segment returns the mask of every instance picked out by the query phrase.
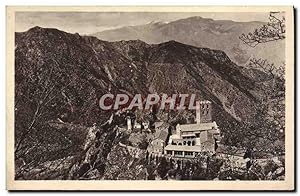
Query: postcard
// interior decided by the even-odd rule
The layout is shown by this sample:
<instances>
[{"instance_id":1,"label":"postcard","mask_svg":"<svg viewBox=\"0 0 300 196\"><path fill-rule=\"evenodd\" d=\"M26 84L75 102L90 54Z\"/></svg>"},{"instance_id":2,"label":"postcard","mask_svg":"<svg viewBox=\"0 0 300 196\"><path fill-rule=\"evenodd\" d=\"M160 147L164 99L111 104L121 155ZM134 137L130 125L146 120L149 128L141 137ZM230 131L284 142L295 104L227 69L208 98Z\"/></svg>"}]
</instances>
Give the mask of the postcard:
<instances>
[{"instance_id":1,"label":"postcard","mask_svg":"<svg viewBox=\"0 0 300 196\"><path fill-rule=\"evenodd\" d=\"M294 11L292 6L191 6L107 7L29 6L7 6L7 92L7 190L95 190L129 191L149 190L174 191L178 190L195 191L234 191L238 190L293 191L295 178L294 73Z\"/></svg>"}]
</instances>

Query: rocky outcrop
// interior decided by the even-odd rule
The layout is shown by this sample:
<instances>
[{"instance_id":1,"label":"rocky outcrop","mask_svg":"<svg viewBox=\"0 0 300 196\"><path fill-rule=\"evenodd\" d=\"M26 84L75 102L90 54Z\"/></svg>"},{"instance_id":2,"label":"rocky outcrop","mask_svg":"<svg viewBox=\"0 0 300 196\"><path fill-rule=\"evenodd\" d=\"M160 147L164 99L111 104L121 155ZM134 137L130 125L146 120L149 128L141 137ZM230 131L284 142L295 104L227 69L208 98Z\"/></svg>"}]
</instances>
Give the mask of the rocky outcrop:
<instances>
[{"instance_id":1,"label":"rocky outcrop","mask_svg":"<svg viewBox=\"0 0 300 196\"><path fill-rule=\"evenodd\" d=\"M127 146L120 144L113 147L107 158L105 174L103 179L112 180L145 180L146 178L145 168L146 162L146 151L141 149L128 146Z\"/></svg>"}]
</instances>

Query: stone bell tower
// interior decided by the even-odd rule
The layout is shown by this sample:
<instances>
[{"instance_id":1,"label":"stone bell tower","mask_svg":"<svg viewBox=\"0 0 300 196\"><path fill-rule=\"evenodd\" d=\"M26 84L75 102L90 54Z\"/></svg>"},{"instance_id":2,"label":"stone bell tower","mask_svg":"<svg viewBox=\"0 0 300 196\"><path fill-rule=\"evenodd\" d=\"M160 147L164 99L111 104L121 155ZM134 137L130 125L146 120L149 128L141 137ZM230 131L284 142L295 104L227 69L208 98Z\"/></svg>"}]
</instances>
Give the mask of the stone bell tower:
<instances>
[{"instance_id":1,"label":"stone bell tower","mask_svg":"<svg viewBox=\"0 0 300 196\"><path fill-rule=\"evenodd\" d=\"M196 104L196 122L197 124L204 123L212 122L212 106L210 101L197 101Z\"/></svg>"}]
</instances>

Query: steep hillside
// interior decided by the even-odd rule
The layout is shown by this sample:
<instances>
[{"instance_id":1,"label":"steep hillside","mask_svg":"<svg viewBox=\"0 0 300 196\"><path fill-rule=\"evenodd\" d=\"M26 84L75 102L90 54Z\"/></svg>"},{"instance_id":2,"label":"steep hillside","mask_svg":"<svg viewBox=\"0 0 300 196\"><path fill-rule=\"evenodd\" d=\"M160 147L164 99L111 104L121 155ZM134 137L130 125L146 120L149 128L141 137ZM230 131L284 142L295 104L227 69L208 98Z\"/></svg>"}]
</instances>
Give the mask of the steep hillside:
<instances>
[{"instance_id":1,"label":"steep hillside","mask_svg":"<svg viewBox=\"0 0 300 196\"><path fill-rule=\"evenodd\" d=\"M143 68L147 81L146 89L152 93L160 93L164 92L169 94L176 93L194 93L203 99L210 99L215 105L215 110L219 107L222 111L226 111L233 117L238 120L244 119L251 116L251 106L255 101L255 97L249 92L255 89L255 81L241 72L242 68L233 63L224 52L205 48L199 48L179 43L180 42L172 41L156 45L148 45L141 41L130 41L126 42L122 41L112 43L114 47L123 52L128 58L133 60L136 65Z\"/></svg>"},{"instance_id":2,"label":"steep hillside","mask_svg":"<svg viewBox=\"0 0 300 196\"><path fill-rule=\"evenodd\" d=\"M110 92L114 93L125 92L131 95L138 93L145 94L153 92L170 94L175 93L196 93L200 99L210 99L224 112L224 116L228 113L237 120L245 118L251 113L251 107L256 100L250 92L256 87L252 79L241 72L242 69L231 61L223 51L199 48L172 41L155 45L149 45L141 41L115 42L111 43L99 40L93 37L83 37L77 34L70 34L54 29L45 29L36 27L26 32L16 34L16 95L17 109L19 102L26 102L22 106L35 107L35 102L41 99L42 92L46 93L50 90L49 94L56 94L52 98L55 105L45 106L52 114L50 119L60 118L64 121L94 123L94 118L98 118L97 108L97 99L105 93Z\"/></svg>"},{"instance_id":3,"label":"steep hillside","mask_svg":"<svg viewBox=\"0 0 300 196\"><path fill-rule=\"evenodd\" d=\"M124 93L131 95L138 93L145 95L149 93L186 94L196 94L197 98L210 100L213 104L213 118L218 124L224 135L230 138L231 132L239 129L238 122L250 119L255 113L256 100L259 93L255 77L231 61L223 51L197 47L184 44L174 41L151 45L139 40L112 42L102 41L94 37L71 34L54 29L35 27L26 32L16 33L15 54L15 130L16 178L25 180L24 171L37 171L32 168L48 165L62 163L67 160L68 164L63 167L64 172L71 170L72 176L59 176L63 179L81 178L91 167L84 162L87 161L102 174L97 175L97 179L103 176L109 179L119 175L117 170L113 173L107 173L106 166L108 156L112 163L118 150L110 151L117 148L118 142L124 138L117 128L125 125L125 116L114 116L112 111L101 111L98 105L98 99L105 93ZM144 176L141 164L145 162L141 158L129 172L132 173L138 167L139 175ZM130 162L126 149L122 156ZM155 116L159 118L169 111L167 111L159 113ZM95 137L89 138L89 130L92 130ZM106 122L111 116L113 120L109 123Z\"/></svg>"}]
</instances>

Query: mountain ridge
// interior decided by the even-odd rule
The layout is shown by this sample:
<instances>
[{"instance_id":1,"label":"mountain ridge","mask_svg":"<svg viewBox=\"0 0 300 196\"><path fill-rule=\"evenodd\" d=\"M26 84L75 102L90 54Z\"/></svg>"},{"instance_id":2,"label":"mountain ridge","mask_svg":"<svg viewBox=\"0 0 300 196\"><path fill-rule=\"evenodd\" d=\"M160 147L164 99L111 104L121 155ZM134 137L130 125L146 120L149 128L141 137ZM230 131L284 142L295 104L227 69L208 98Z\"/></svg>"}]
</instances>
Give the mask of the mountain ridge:
<instances>
[{"instance_id":1,"label":"mountain ridge","mask_svg":"<svg viewBox=\"0 0 300 196\"><path fill-rule=\"evenodd\" d=\"M101 124L107 120L111 114L100 110L97 104L98 99L105 93L126 93L131 96L137 93L146 95L150 93L185 94L195 94L199 98L213 101L213 117L223 130L230 130L238 122L249 118L253 115L257 97L254 93L257 87L254 79L250 76L245 75L243 68L233 63L223 51L191 46L174 41L150 45L141 41L131 41L109 42L100 40L95 37L66 33L60 30L37 27L22 33L16 33L15 63L16 93L16 113L17 131L29 121L28 114L32 114L42 99L41 95L49 89L53 90L43 109L46 113L42 118L41 122L45 123L59 119L65 122L90 126L95 123Z\"/></svg>"},{"instance_id":2,"label":"mountain ridge","mask_svg":"<svg viewBox=\"0 0 300 196\"><path fill-rule=\"evenodd\" d=\"M153 23L142 25L124 27L102 31L91 35L107 41L115 41L139 39L151 44L155 44L171 40L175 40L182 43L199 47L205 47L213 49L218 49L226 52L227 55L236 63L242 66L246 66L250 58L263 58L268 59L276 65L280 65L285 61L284 49L285 41L279 41L275 43L268 43L263 46L258 46L255 48L245 45L239 38L240 34L251 32L267 23L264 22L255 21L247 22L239 22L224 20L215 20L207 18L197 17L192 17L188 18L182 19L165 23ZM269 52L270 48L273 52Z\"/></svg>"},{"instance_id":3,"label":"mountain ridge","mask_svg":"<svg viewBox=\"0 0 300 196\"><path fill-rule=\"evenodd\" d=\"M126 119L129 115L138 119L148 119L151 125L158 121L168 122L173 129L177 123L185 124L187 117L194 116L194 111L186 110L182 111L164 110L141 111L135 110L122 112L101 110L98 104L99 98L106 93L116 94L120 93L130 95L139 94L146 95L150 93L183 94L195 94L197 99L212 101L212 118L218 125L224 137L224 143L234 146L238 146L245 142L243 136L248 131L240 125L245 121L249 121L256 117L257 98L260 94L259 84L253 75L261 75L259 71L247 72L246 68L236 65L223 51L206 48L200 48L173 41L157 44L148 44L140 40L111 42L100 40L95 37L67 33L59 30L36 27L26 32L16 33L15 47L15 157L22 157L15 160L16 179L30 179L32 173L34 179L51 179L55 178L70 179L82 179L90 168L94 169L97 179L116 179L115 173L136 170L124 168L124 164L118 165L119 160L126 160L125 167L134 159L127 153L120 153L119 142L131 145L129 138L139 134L144 136L136 139L145 147L146 142L141 138L150 136L154 133L123 133L126 128ZM63 161L63 171L59 170L55 174L51 173L52 169L46 169L51 175L40 176L34 175L35 169L40 167L49 162L54 163ZM28 172L22 172L23 156L26 163L33 162L38 165L30 166ZM31 149L37 142L41 145ZM22 145L18 145L23 138L25 140ZM111 171L111 165L117 166ZM145 150L138 149L145 154ZM30 137L25 136L30 133Z\"/></svg>"}]
</instances>

